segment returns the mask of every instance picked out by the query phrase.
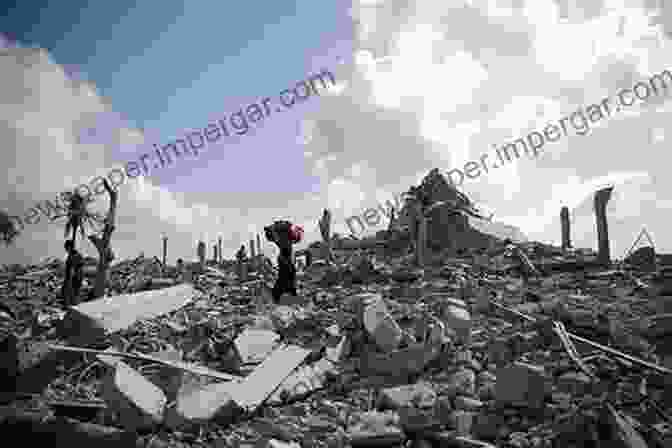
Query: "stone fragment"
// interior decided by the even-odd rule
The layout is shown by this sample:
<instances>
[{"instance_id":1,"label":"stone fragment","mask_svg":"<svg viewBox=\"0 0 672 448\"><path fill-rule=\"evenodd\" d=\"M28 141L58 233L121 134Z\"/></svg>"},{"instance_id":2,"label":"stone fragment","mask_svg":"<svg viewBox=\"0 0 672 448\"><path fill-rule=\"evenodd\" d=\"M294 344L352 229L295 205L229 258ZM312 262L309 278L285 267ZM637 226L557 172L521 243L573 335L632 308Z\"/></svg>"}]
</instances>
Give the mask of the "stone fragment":
<instances>
[{"instance_id":1,"label":"stone fragment","mask_svg":"<svg viewBox=\"0 0 672 448\"><path fill-rule=\"evenodd\" d=\"M242 363L260 362L273 351L275 345L280 336L273 331L254 329L246 329L235 338L234 345Z\"/></svg>"},{"instance_id":2,"label":"stone fragment","mask_svg":"<svg viewBox=\"0 0 672 448\"><path fill-rule=\"evenodd\" d=\"M184 377L184 371L170 366L162 365L155 372L147 377L165 393L167 401L171 402L175 400L182 385ZM183 360L180 352L174 349L169 349L151 354L156 358L166 360L179 362Z\"/></svg>"},{"instance_id":3,"label":"stone fragment","mask_svg":"<svg viewBox=\"0 0 672 448\"><path fill-rule=\"evenodd\" d=\"M467 436L471 434L472 430L472 426L476 413L472 412L456 410L453 414L453 416L455 423L455 427L457 435L463 436Z\"/></svg>"},{"instance_id":4,"label":"stone fragment","mask_svg":"<svg viewBox=\"0 0 672 448\"><path fill-rule=\"evenodd\" d=\"M544 371L543 367L528 364L520 362L516 362L512 365L498 369L495 392L497 402L502 405L525 406L535 409L543 408L545 392L545 384Z\"/></svg>"},{"instance_id":5,"label":"stone fragment","mask_svg":"<svg viewBox=\"0 0 672 448\"><path fill-rule=\"evenodd\" d=\"M572 395L583 395L589 393L592 387L592 381L585 373L579 372L568 372L561 375L557 380L557 385L559 390L566 392Z\"/></svg>"},{"instance_id":6,"label":"stone fragment","mask_svg":"<svg viewBox=\"0 0 672 448\"><path fill-rule=\"evenodd\" d=\"M237 385L232 382L225 383L214 383L203 387L187 388L181 390L174 405L167 409L166 416L166 425L172 429L189 430L214 419L223 422L230 422L241 410L230 394Z\"/></svg>"},{"instance_id":7,"label":"stone fragment","mask_svg":"<svg viewBox=\"0 0 672 448\"><path fill-rule=\"evenodd\" d=\"M462 368L450 375L446 389L446 394L452 398L461 395L473 396L475 393L475 389L476 375L470 368Z\"/></svg>"},{"instance_id":8,"label":"stone fragment","mask_svg":"<svg viewBox=\"0 0 672 448\"><path fill-rule=\"evenodd\" d=\"M385 352L389 352L396 349L399 345L402 339L403 332L397 323L389 313L381 294L362 294L357 297L361 300L361 317L363 325L365 329L375 342L378 347Z\"/></svg>"},{"instance_id":9,"label":"stone fragment","mask_svg":"<svg viewBox=\"0 0 672 448\"><path fill-rule=\"evenodd\" d=\"M500 433L500 429L505 425L505 419L502 415L481 413L482 414L478 414L472 426L472 432L475 437L479 439L490 440L496 439Z\"/></svg>"},{"instance_id":10,"label":"stone fragment","mask_svg":"<svg viewBox=\"0 0 672 448\"><path fill-rule=\"evenodd\" d=\"M469 311L465 308L452 305L447 305L443 313L443 319L449 331L454 333L457 343L468 344L471 342L471 331L472 323Z\"/></svg>"},{"instance_id":11,"label":"stone fragment","mask_svg":"<svg viewBox=\"0 0 672 448\"><path fill-rule=\"evenodd\" d=\"M421 408L432 407L436 399L436 392L427 384L418 383L416 384L407 385L391 388L382 389L379 399L378 406L382 409L396 409L413 406Z\"/></svg>"},{"instance_id":12,"label":"stone fragment","mask_svg":"<svg viewBox=\"0 0 672 448\"><path fill-rule=\"evenodd\" d=\"M423 371L427 364L437 358L441 354L440 347L422 344L413 344L407 348L400 350L396 350L390 353L384 354L365 352L360 356L359 368L361 373L365 375L383 375L398 376L413 375Z\"/></svg>"},{"instance_id":13,"label":"stone fragment","mask_svg":"<svg viewBox=\"0 0 672 448\"><path fill-rule=\"evenodd\" d=\"M454 399L454 405L456 410L472 411L476 411L483 407L483 403L479 400L472 398L463 396L459 396Z\"/></svg>"},{"instance_id":14,"label":"stone fragment","mask_svg":"<svg viewBox=\"0 0 672 448\"><path fill-rule=\"evenodd\" d=\"M163 421L165 407L167 400L162 390L152 383L141 374L123 362L119 361L114 364L114 370L103 380L102 387L103 398L109 407L118 413L121 425L126 429L131 431L152 428Z\"/></svg>"}]
</instances>

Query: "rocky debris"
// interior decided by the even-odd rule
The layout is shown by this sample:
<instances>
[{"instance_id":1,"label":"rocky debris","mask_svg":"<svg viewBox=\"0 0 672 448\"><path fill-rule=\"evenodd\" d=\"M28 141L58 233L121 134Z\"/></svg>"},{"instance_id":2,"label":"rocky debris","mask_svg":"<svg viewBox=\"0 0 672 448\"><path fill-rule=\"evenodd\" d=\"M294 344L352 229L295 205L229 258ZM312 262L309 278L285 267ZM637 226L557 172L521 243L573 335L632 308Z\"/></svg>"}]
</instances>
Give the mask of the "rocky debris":
<instances>
[{"instance_id":1,"label":"rocky debris","mask_svg":"<svg viewBox=\"0 0 672 448\"><path fill-rule=\"evenodd\" d=\"M617 269L597 263L593 252L522 242L516 245L539 277L523 283L520 258L507 249L507 243L466 227L470 223L440 207L429 224L428 261L421 270L413 263L401 216L392 228L368 240L333 238L331 266L322 260L319 243L312 262L299 277L300 295L283 297L278 305L269 300L269 287L276 272L264 262L250 268L246 282L238 282L236 261L186 264L179 270L145 257L118 263L109 270L112 296L66 309L56 298L63 280L62 263L50 259L36 266L10 266L0 271L0 426L11 433L10 422L28 432L53 431L60 439L114 446L318 447L381 446L438 447L664 446L671 441L672 301L664 294L672 279L671 258L658 254L654 273L633 258ZM473 206L433 177L422 187L434 203L440 199L473 212Z\"/></svg>"}]
</instances>

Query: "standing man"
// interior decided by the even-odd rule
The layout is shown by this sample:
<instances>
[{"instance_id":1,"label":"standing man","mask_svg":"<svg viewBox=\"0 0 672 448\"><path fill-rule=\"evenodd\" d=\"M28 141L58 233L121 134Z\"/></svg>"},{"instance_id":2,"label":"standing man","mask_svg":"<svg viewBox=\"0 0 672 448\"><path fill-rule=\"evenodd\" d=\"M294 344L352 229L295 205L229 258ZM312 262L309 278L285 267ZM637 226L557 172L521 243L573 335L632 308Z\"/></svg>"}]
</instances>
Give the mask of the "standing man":
<instances>
[{"instance_id":1,"label":"standing man","mask_svg":"<svg viewBox=\"0 0 672 448\"><path fill-rule=\"evenodd\" d=\"M303 234L303 229L295 225L288 221L275 221L273 224L264 228L265 235L267 240L277 245L280 251L278 258L278 277L272 291L273 299L277 303L284 292L297 296L296 277L296 269L293 262L292 245L301 241Z\"/></svg>"},{"instance_id":2,"label":"standing man","mask_svg":"<svg viewBox=\"0 0 672 448\"><path fill-rule=\"evenodd\" d=\"M327 260L328 264L332 264L334 262L334 258L331 246L331 213L328 209L324 209L322 217L319 221L319 226L324 246L324 258Z\"/></svg>"},{"instance_id":3,"label":"standing man","mask_svg":"<svg viewBox=\"0 0 672 448\"><path fill-rule=\"evenodd\" d=\"M77 304L80 290L83 280L83 272L84 260L80 253L75 249L73 240L66 240L64 247L68 255L66 260L65 273L65 278L62 290L63 299L66 306L72 306Z\"/></svg>"},{"instance_id":4,"label":"standing man","mask_svg":"<svg viewBox=\"0 0 672 448\"><path fill-rule=\"evenodd\" d=\"M236 257L238 264L238 270L239 282L243 282L247 280L247 256L245 246L241 245L240 249L236 252Z\"/></svg>"}]
</instances>

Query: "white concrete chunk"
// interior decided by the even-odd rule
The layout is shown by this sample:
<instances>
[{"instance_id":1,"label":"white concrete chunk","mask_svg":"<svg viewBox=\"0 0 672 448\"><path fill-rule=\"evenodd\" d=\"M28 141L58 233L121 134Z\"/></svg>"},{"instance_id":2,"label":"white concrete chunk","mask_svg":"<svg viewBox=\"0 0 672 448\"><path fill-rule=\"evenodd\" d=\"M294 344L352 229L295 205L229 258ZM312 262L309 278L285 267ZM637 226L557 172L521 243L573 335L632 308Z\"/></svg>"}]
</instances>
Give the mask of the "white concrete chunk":
<instances>
[{"instance_id":1,"label":"white concrete chunk","mask_svg":"<svg viewBox=\"0 0 672 448\"><path fill-rule=\"evenodd\" d=\"M471 343L471 331L472 323L469 311L465 308L457 307L449 304L445 309L443 316L443 319L449 330L452 330L455 334L458 342L465 344Z\"/></svg>"},{"instance_id":2,"label":"white concrete chunk","mask_svg":"<svg viewBox=\"0 0 672 448\"><path fill-rule=\"evenodd\" d=\"M105 336L128 328L136 322L141 320L154 318L182 308L200 293L188 284L182 284L174 287L151 291L107 297L77 305L70 308L64 319L63 328L71 341L87 344Z\"/></svg>"},{"instance_id":3,"label":"white concrete chunk","mask_svg":"<svg viewBox=\"0 0 672 448\"><path fill-rule=\"evenodd\" d=\"M133 431L146 428L151 428L163 421L164 410L167 400L162 390L156 386L137 371L121 361L117 361L112 374L108 375L103 382L103 397L107 404L119 414L120 422L125 429Z\"/></svg>"},{"instance_id":4,"label":"white concrete chunk","mask_svg":"<svg viewBox=\"0 0 672 448\"><path fill-rule=\"evenodd\" d=\"M261 329L246 329L236 338L234 344L240 358L243 363L254 362L260 362L273 351L275 345L280 336L273 331Z\"/></svg>"}]
</instances>

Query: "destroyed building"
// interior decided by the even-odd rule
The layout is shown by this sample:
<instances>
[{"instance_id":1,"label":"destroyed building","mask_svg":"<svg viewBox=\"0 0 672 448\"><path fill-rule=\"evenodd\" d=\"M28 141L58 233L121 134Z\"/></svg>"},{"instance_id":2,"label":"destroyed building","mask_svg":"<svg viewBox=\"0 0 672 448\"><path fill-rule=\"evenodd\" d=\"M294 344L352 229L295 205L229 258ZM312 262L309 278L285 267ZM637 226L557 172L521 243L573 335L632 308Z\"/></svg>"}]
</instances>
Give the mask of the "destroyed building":
<instances>
[{"instance_id":1,"label":"destroyed building","mask_svg":"<svg viewBox=\"0 0 672 448\"><path fill-rule=\"evenodd\" d=\"M246 260L250 267L244 281L236 275L238 261L221 259L202 264L202 249L179 269L151 256L116 262L110 268L110 296L65 308L56 297L63 280L61 260L46 260L38 265L6 267L0 274L0 428L6 437L15 436L45 446L92 446L161 448L166 447L511 447L666 447L672 440L672 317L672 258L652 249L638 250L621 262L605 265L593 251L536 243L513 244L473 228L468 217L480 215L476 206L432 170L419 187L428 212L426 240L432 257L421 267L412 261L408 231L409 209L403 210L388 231L360 240L332 236L334 263L325 263L319 242L307 245L315 260L299 275L299 296L283 296L278 305L270 301L270 285L277 273L267 259ZM570 227L557 230L569 242Z\"/></svg>"}]
</instances>

